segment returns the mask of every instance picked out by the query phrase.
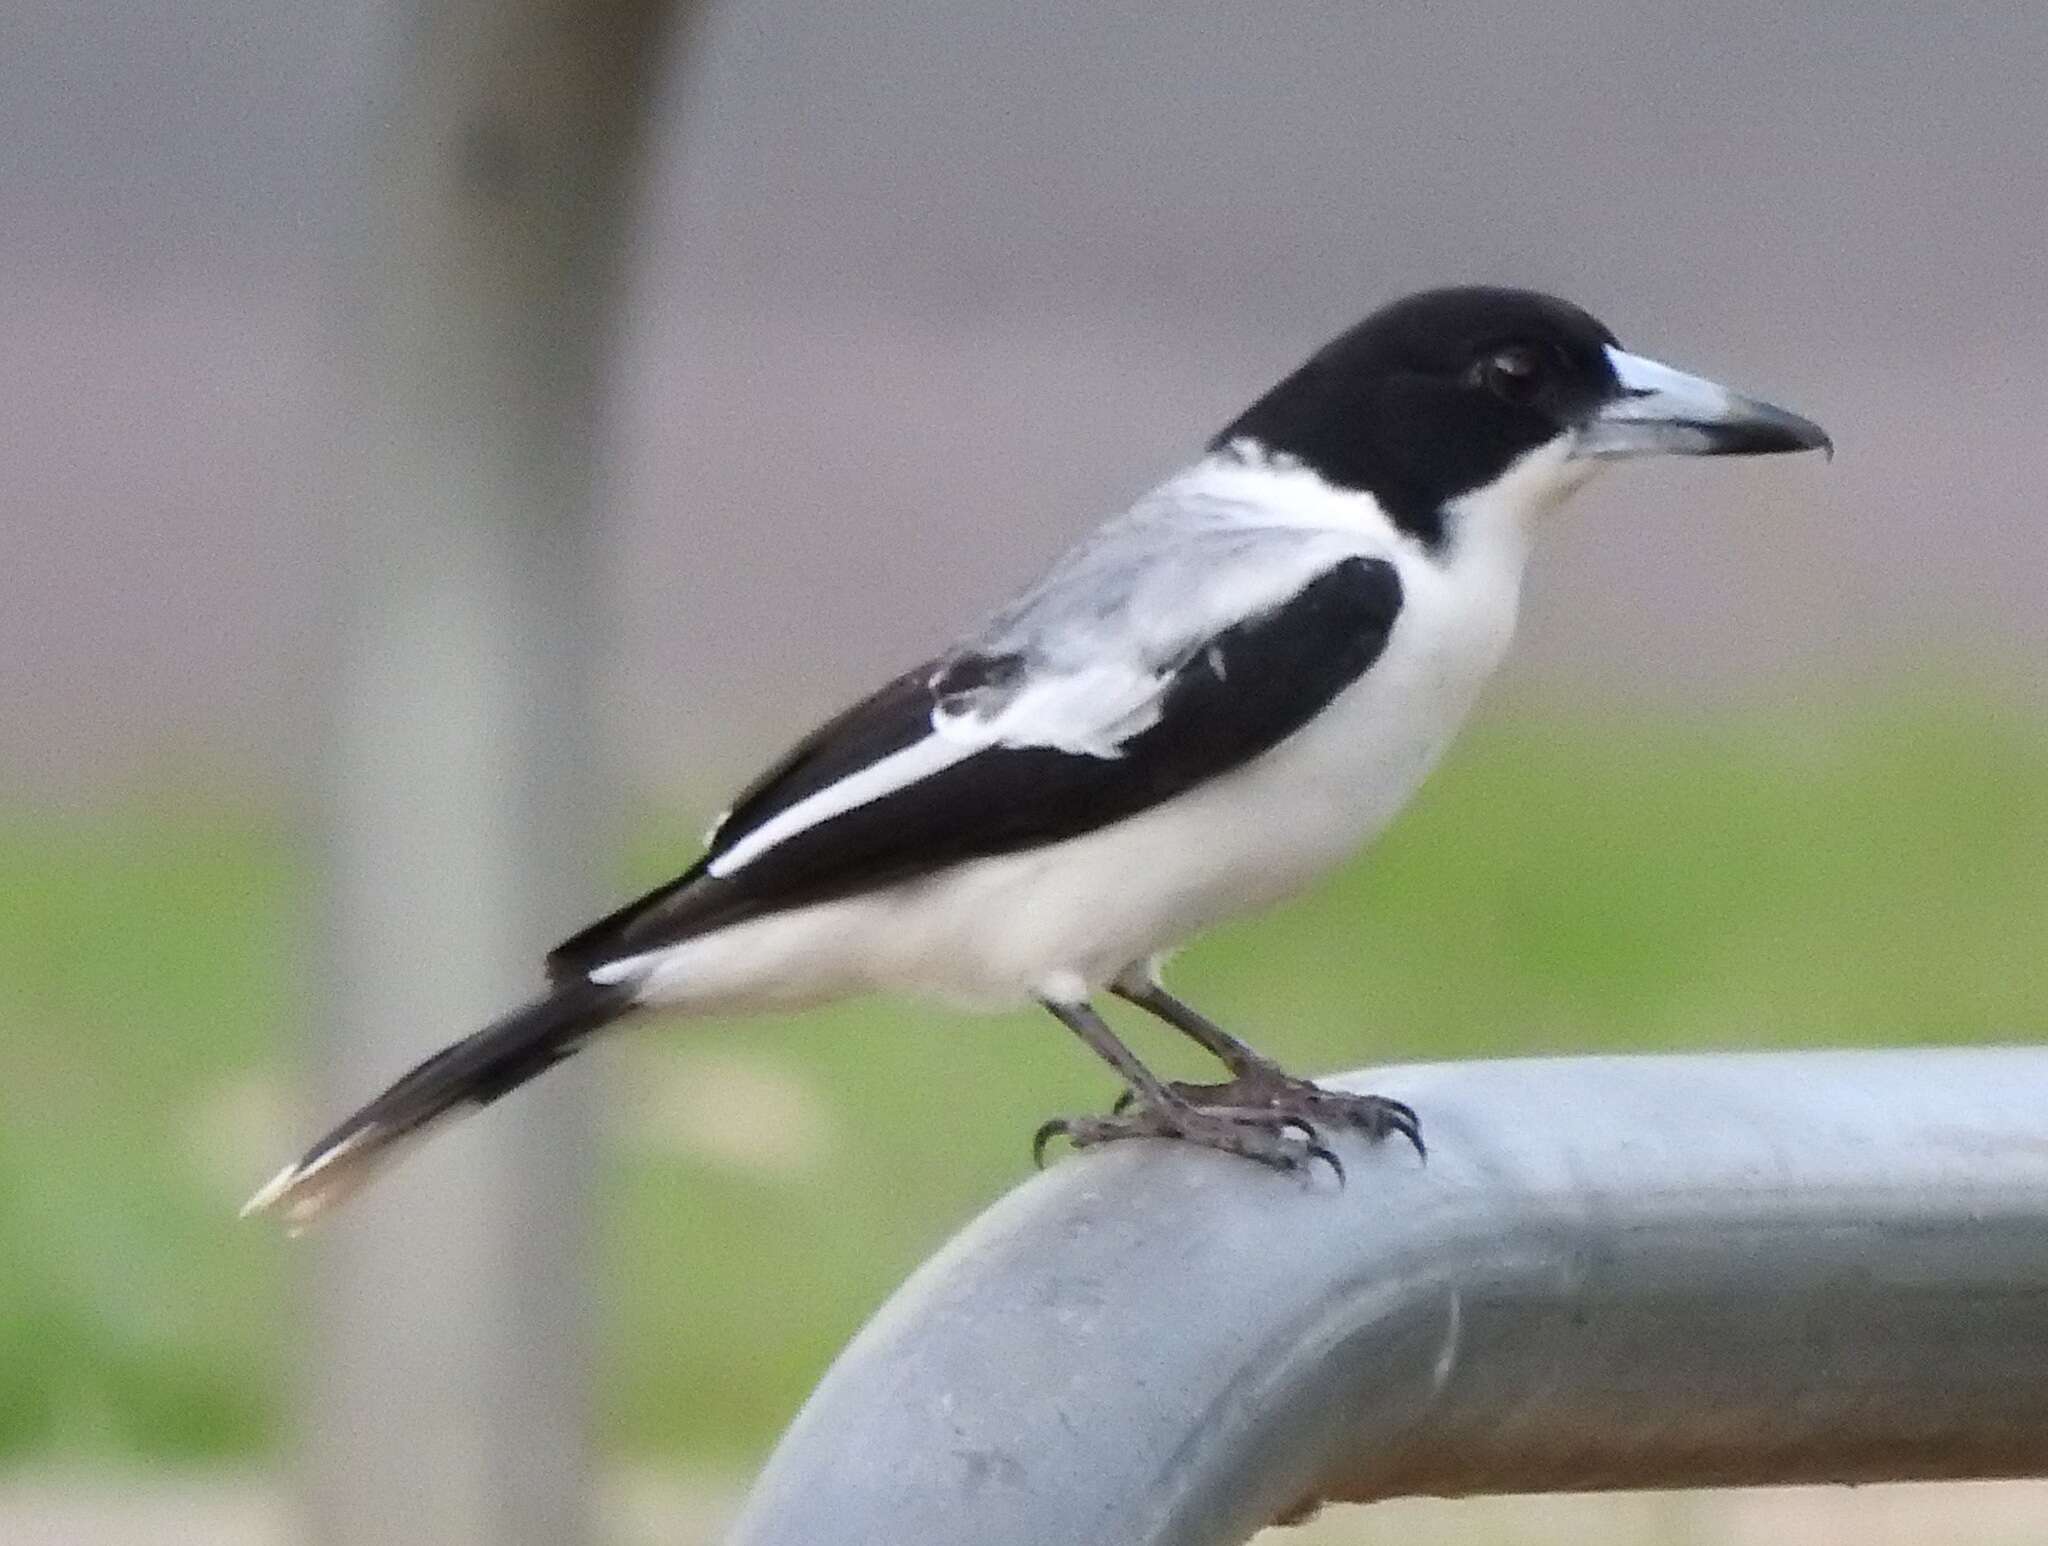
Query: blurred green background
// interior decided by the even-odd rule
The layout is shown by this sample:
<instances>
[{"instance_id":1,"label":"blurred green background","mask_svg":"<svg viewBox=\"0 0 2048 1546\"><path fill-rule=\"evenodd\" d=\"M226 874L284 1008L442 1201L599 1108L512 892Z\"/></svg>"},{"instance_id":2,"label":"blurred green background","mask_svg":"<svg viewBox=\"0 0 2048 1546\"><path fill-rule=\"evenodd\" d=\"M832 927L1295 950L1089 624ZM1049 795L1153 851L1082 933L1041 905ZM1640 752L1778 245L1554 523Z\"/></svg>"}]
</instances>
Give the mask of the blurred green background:
<instances>
[{"instance_id":1,"label":"blurred green background","mask_svg":"<svg viewBox=\"0 0 2048 1546\"><path fill-rule=\"evenodd\" d=\"M1172 975L1190 997L1296 1067L1327 1070L1393 1060L1587 1050L1952 1042L2036 1037L2048 1018L2048 726L1985 695L1922 684L1902 703L1718 715L1500 716L1471 734L1378 850L1295 904L1190 948ZM290 1284L300 1248L232 1214L253 1183L303 1136L282 1037L306 991L288 972L315 878L287 816L214 797L155 797L0 829L0 1413L0 1459L273 1460L285 1429ZM601 1441L614 1457L742 1468L771 1440L840 1344L922 1254L1028 1168L1028 1135L1043 1114L1098 1106L1114 1093L1093 1061L1042 1015L982 1018L869 1002L800 1017L649 1030L601 1058L615 1119L602 1208ZM620 886L661 878L690 850L699 812L644 815ZM1199 1071L1173 1042L1132 1027L1162 1065ZM519 1121L515 1098L487 1120Z\"/></svg>"}]
</instances>

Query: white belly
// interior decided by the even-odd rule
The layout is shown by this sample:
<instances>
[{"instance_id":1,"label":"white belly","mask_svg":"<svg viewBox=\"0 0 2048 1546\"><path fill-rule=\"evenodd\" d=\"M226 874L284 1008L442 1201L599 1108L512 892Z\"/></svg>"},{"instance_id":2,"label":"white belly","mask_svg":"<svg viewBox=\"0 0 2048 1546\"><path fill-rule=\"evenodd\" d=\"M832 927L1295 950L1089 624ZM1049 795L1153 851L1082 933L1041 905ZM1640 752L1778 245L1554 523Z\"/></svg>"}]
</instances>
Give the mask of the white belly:
<instances>
[{"instance_id":1,"label":"white belly","mask_svg":"<svg viewBox=\"0 0 2048 1546\"><path fill-rule=\"evenodd\" d=\"M1310 725L1245 767L1134 817L1056 845L965 865L868 896L815 906L729 928L665 952L642 989L643 1002L716 1011L805 1004L864 990L901 991L981 1007L1010 1007L1048 993L1062 996L1099 989L1122 970L1233 915L1269 905L1334 866L1381 830L1405 804L1452 738L1506 647L1514 622L1520 563L1487 563L1484 554L1443 568L1422 559L1403 564L1404 604L1381 659Z\"/></svg>"}]
</instances>

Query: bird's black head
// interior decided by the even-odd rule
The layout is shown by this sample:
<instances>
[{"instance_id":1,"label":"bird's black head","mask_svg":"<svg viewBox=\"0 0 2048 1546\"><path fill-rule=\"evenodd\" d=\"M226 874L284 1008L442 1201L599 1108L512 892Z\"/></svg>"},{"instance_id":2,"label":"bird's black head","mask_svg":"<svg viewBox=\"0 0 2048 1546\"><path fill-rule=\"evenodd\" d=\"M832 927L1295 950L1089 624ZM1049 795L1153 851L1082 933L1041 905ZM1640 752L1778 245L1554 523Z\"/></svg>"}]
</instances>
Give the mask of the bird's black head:
<instances>
[{"instance_id":1,"label":"bird's black head","mask_svg":"<svg viewBox=\"0 0 2048 1546\"><path fill-rule=\"evenodd\" d=\"M1645 453L1752 454L1826 446L1825 434L1805 420L1621 350L1610 329L1576 306L1536 292L1470 286L1424 292L1386 306L1336 339L1261 398L1211 442L1217 450L1247 439L1269 452L1296 458L1330 482L1371 493L1398 524L1432 546L1442 543L1456 501L1492 486L1531 453L1553 447L1554 477L1534 480L1526 496L1539 503L1561 497L1584 480L1590 461Z\"/></svg>"}]
</instances>

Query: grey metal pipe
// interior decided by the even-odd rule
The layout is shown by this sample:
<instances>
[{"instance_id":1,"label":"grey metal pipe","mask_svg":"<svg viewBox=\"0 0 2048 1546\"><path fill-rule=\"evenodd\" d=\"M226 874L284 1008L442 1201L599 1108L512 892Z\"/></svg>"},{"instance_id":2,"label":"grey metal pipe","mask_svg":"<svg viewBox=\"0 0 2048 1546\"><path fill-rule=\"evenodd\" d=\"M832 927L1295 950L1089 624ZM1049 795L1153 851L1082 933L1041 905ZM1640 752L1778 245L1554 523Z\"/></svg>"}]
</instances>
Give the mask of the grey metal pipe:
<instances>
[{"instance_id":1,"label":"grey metal pipe","mask_svg":"<svg viewBox=\"0 0 2048 1546\"><path fill-rule=\"evenodd\" d=\"M2015 1049L1523 1060L1407 1067L1337 1080L1412 1101L1432 1142L1427 1165L1401 1144L1341 1143L1349 1184L1284 1177L1214 1154L1142 1143L1068 1159L998 1203L919 1270L844 1351L770 1458L730 1539L737 1545L1202 1546L1235 1541L1323 1500L1442 1494L2048 1474L2048 1052Z\"/></svg>"}]
</instances>

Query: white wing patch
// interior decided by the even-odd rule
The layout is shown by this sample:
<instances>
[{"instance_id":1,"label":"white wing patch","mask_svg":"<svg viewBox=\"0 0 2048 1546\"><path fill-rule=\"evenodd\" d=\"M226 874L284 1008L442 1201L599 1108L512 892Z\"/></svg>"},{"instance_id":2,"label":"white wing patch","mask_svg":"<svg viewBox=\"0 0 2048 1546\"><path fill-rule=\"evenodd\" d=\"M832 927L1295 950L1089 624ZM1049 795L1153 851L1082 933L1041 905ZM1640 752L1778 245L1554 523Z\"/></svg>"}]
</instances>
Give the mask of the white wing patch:
<instances>
[{"instance_id":1,"label":"white wing patch","mask_svg":"<svg viewBox=\"0 0 2048 1546\"><path fill-rule=\"evenodd\" d=\"M1130 660L1116 660L1085 669L1025 679L1007 702L981 723L986 744L1018 748L1047 748L1072 755L1109 759L1121 758L1126 742L1158 722L1165 689L1175 673L1174 668L1151 668Z\"/></svg>"}]
</instances>

